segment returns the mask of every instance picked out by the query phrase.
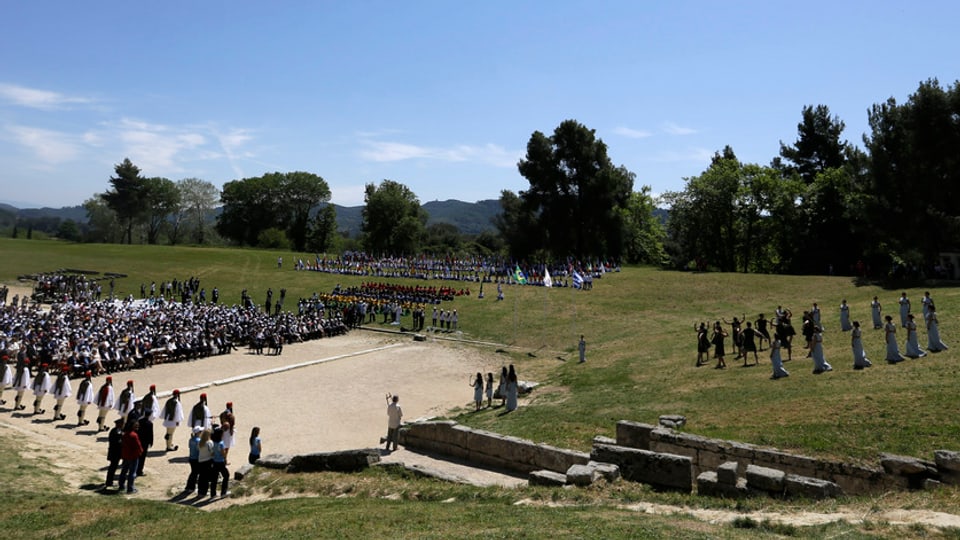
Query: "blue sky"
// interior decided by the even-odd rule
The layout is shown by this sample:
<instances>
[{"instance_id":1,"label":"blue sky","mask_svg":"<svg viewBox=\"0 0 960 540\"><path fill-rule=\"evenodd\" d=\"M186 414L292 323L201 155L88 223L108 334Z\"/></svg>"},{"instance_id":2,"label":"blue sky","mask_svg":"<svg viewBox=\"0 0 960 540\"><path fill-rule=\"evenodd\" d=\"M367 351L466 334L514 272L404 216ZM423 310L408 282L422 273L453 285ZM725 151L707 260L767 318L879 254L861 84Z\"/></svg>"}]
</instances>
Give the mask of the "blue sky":
<instances>
[{"instance_id":1,"label":"blue sky","mask_svg":"<svg viewBox=\"0 0 960 540\"><path fill-rule=\"evenodd\" d=\"M739 2L643 1L457 2L449 1L361 2L170 1L156 2L5 1L0 18L0 200L21 206L72 206L108 189L114 165L128 156L148 177L200 178L216 185L269 172L305 170L322 176L331 187L335 204L363 205L363 185L391 178L410 187L422 201L497 199L504 188L519 192L528 185L515 168L533 131L549 133L565 119L579 120L605 141L612 161L636 173L635 190L646 184L656 193L684 188L684 178L701 174L713 153L730 144L742 161L766 164L778 153L780 140L792 144L803 105L825 104L847 124L844 138L862 147L869 107L892 96L902 103L927 78L938 78L944 87L960 79L960 39L956 38L959 2Z\"/></svg>"}]
</instances>

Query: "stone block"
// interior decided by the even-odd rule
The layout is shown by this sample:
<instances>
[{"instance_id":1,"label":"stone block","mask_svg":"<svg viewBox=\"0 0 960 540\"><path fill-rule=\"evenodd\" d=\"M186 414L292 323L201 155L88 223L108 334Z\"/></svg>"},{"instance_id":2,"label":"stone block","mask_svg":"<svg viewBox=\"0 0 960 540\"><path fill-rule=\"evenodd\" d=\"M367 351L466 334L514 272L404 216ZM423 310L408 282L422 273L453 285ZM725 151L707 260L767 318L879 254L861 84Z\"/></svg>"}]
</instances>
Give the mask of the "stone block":
<instances>
[{"instance_id":1,"label":"stone block","mask_svg":"<svg viewBox=\"0 0 960 540\"><path fill-rule=\"evenodd\" d=\"M290 473L305 472L331 471L348 472L357 472L381 461L379 448L364 449L316 453L294 456L286 469Z\"/></svg>"},{"instance_id":2,"label":"stone block","mask_svg":"<svg viewBox=\"0 0 960 540\"><path fill-rule=\"evenodd\" d=\"M537 470L529 473L528 478L529 485L554 486L564 486L567 482L567 475L553 471L545 470Z\"/></svg>"},{"instance_id":3,"label":"stone block","mask_svg":"<svg viewBox=\"0 0 960 540\"><path fill-rule=\"evenodd\" d=\"M621 420L616 424L616 436L617 444L623 446L648 450L650 449L650 434L657 427L652 425L643 423Z\"/></svg>"},{"instance_id":4,"label":"stone block","mask_svg":"<svg viewBox=\"0 0 960 540\"><path fill-rule=\"evenodd\" d=\"M661 426L673 429L677 429L683 427L686 423L686 417L681 415L661 415L658 420L660 425Z\"/></svg>"},{"instance_id":5,"label":"stone block","mask_svg":"<svg viewBox=\"0 0 960 540\"><path fill-rule=\"evenodd\" d=\"M587 466L594 467L608 483L612 483L620 480L621 476L619 468L617 465L610 463L604 463L591 460L587 462Z\"/></svg>"},{"instance_id":6,"label":"stone block","mask_svg":"<svg viewBox=\"0 0 960 540\"><path fill-rule=\"evenodd\" d=\"M267 454L269 455L264 455L257 461L257 465L263 467L273 469L285 469L289 466L292 456L288 455L274 454Z\"/></svg>"},{"instance_id":7,"label":"stone block","mask_svg":"<svg viewBox=\"0 0 960 540\"><path fill-rule=\"evenodd\" d=\"M738 468L739 466L737 462L725 462L717 468L717 482L730 486L735 486L738 479Z\"/></svg>"},{"instance_id":8,"label":"stone block","mask_svg":"<svg viewBox=\"0 0 960 540\"><path fill-rule=\"evenodd\" d=\"M925 490L933 490L941 488L944 484L937 480L929 478L925 478L923 482L922 488Z\"/></svg>"},{"instance_id":9,"label":"stone block","mask_svg":"<svg viewBox=\"0 0 960 540\"><path fill-rule=\"evenodd\" d=\"M817 500L837 497L843 494L842 490L836 483L825 480L809 477L791 474L787 474L784 480L784 492L787 497L804 497Z\"/></svg>"},{"instance_id":10,"label":"stone block","mask_svg":"<svg viewBox=\"0 0 960 540\"><path fill-rule=\"evenodd\" d=\"M645 483L660 489L677 490L688 493L693 489L692 461L689 457L663 453L658 453L640 449L608 445L595 445L591 453L590 458L595 461L610 463L617 465L623 478L627 480Z\"/></svg>"},{"instance_id":11,"label":"stone block","mask_svg":"<svg viewBox=\"0 0 960 540\"><path fill-rule=\"evenodd\" d=\"M944 450L938 450L934 452L935 463L937 467L941 472L945 471L960 472L960 452Z\"/></svg>"},{"instance_id":12,"label":"stone block","mask_svg":"<svg viewBox=\"0 0 960 540\"><path fill-rule=\"evenodd\" d=\"M724 497L729 498L743 498L749 495L746 486L746 480L740 477L735 484L728 485L718 481L718 474L713 471L705 471L697 476L697 494L704 496Z\"/></svg>"},{"instance_id":13,"label":"stone block","mask_svg":"<svg viewBox=\"0 0 960 540\"><path fill-rule=\"evenodd\" d=\"M601 478L601 475L597 469L588 465L574 464L566 472L566 478L568 483L579 486L587 486L591 485Z\"/></svg>"},{"instance_id":14,"label":"stone block","mask_svg":"<svg viewBox=\"0 0 960 540\"><path fill-rule=\"evenodd\" d=\"M749 489L762 491L774 494L783 494L784 486L785 473L780 470L748 464L746 471L746 475L747 485Z\"/></svg>"},{"instance_id":15,"label":"stone block","mask_svg":"<svg viewBox=\"0 0 960 540\"><path fill-rule=\"evenodd\" d=\"M594 444L601 444L616 445L617 443L616 439L604 436L596 436L592 439Z\"/></svg>"},{"instance_id":16,"label":"stone block","mask_svg":"<svg viewBox=\"0 0 960 540\"><path fill-rule=\"evenodd\" d=\"M697 494L704 496L718 496L718 476L716 472L712 471L704 471L696 477L696 484Z\"/></svg>"},{"instance_id":17,"label":"stone block","mask_svg":"<svg viewBox=\"0 0 960 540\"><path fill-rule=\"evenodd\" d=\"M254 465L248 463L242 466L234 471L234 479L237 481L241 481L254 469Z\"/></svg>"},{"instance_id":18,"label":"stone block","mask_svg":"<svg viewBox=\"0 0 960 540\"><path fill-rule=\"evenodd\" d=\"M904 456L888 454L881 454L880 463L884 470L889 474L905 476L912 476L916 475L933 476L937 474L936 464L934 463L909 456Z\"/></svg>"}]
</instances>

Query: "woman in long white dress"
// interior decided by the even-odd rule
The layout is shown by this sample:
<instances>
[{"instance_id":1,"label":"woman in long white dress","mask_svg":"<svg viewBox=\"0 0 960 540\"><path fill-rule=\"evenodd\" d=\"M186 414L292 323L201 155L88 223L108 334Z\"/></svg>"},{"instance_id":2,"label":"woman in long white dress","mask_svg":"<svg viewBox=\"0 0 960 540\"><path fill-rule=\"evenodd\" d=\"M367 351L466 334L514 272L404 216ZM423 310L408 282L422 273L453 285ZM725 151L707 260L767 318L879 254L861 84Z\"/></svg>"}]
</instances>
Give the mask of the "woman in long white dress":
<instances>
[{"instance_id":1,"label":"woman in long white dress","mask_svg":"<svg viewBox=\"0 0 960 540\"><path fill-rule=\"evenodd\" d=\"M903 361L905 358L900 354L896 337L896 325L894 324L891 316L887 315L885 318L886 322L884 326L885 333L886 353L886 361L889 363L895 363Z\"/></svg>"},{"instance_id":2,"label":"woman in long white dress","mask_svg":"<svg viewBox=\"0 0 960 540\"><path fill-rule=\"evenodd\" d=\"M901 324L902 327L906 327L907 320L907 316L910 312L911 305L906 292L902 292L902 296L898 299Z\"/></svg>"},{"instance_id":3,"label":"woman in long white dress","mask_svg":"<svg viewBox=\"0 0 960 540\"><path fill-rule=\"evenodd\" d=\"M849 307L845 299L841 301L840 310L840 326L842 331L849 331L853 328L850 322Z\"/></svg>"},{"instance_id":4,"label":"woman in long white dress","mask_svg":"<svg viewBox=\"0 0 960 540\"><path fill-rule=\"evenodd\" d=\"M938 324L938 320L935 307L932 303L929 305L926 323L928 336L928 349L932 352L939 352L948 349L948 346L941 341Z\"/></svg>"},{"instance_id":5,"label":"woman in long white dress","mask_svg":"<svg viewBox=\"0 0 960 540\"><path fill-rule=\"evenodd\" d=\"M853 321L853 329L851 333L851 342L854 360L854 370L861 370L867 367L871 367L872 363L866 357L862 342L862 331L860 327L859 321Z\"/></svg>"},{"instance_id":6,"label":"woman in long white dress","mask_svg":"<svg viewBox=\"0 0 960 540\"><path fill-rule=\"evenodd\" d=\"M780 353L780 349L781 345L779 339L775 338L770 341L770 358L773 370L773 373L771 379L777 379L789 376L789 372L783 367L783 365Z\"/></svg>"},{"instance_id":7,"label":"woman in long white dress","mask_svg":"<svg viewBox=\"0 0 960 540\"><path fill-rule=\"evenodd\" d=\"M882 306L877 297L875 295L871 305L872 321L875 329L880 329L883 327L882 316Z\"/></svg>"},{"instance_id":8,"label":"woman in long white dress","mask_svg":"<svg viewBox=\"0 0 960 540\"><path fill-rule=\"evenodd\" d=\"M832 366L825 360L823 348L823 335L820 327L815 325L813 330L812 349L812 353L811 353L814 363L814 368L813 373L818 374L829 371L832 371Z\"/></svg>"},{"instance_id":9,"label":"woman in long white dress","mask_svg":"<svg viewBox=\"0 0 960 540\"><path fill-rule=\"evenodd\" d=\"M917 326L914 315L912 313L908 315L907 328L907 339L905 347L904 356L915 359L926 356L926 353L920 348L917 333Z\"/></svg>"}]
</instances>

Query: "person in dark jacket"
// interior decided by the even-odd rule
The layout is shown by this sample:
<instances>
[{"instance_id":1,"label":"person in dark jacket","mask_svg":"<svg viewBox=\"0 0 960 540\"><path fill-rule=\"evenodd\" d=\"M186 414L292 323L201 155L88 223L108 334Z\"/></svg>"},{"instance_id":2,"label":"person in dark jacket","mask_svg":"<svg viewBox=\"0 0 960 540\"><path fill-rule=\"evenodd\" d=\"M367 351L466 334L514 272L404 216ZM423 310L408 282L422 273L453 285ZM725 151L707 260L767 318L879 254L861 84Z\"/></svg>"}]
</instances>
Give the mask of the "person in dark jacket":
<instances>
[{"instance_id":1,"label":"person in dark jacket","mask_svg":"<svg viewBox=\"0 0 960 540\"><path fill-rule=\"evenodd\" d=\"M122 463L119 481L119 490L123 492L125 488L128 494L137 492L134 483L138 466L138 462L143 452L143 448L140 442L138 434L139 421L133 421L126 424L123 435L121 453Z\"/></svg>"},{"instance_id":2,"label":"person in dark jacket","mask_svg":"<svg viewBox=\"0 0 960 540\"><path fill-rule=\"evenodd\" d=\"M107 459L109 463L105 484L105 488L113 487L113 484L117 469L120 463L123 439L123 420L118 418L113 429L109 432L108 439L108 448Z\"/></svg>"},{"instance_id":3,"label":"person in dark jacket","mask_svg":"<svg viewBox=\"0 0 960 540\"><path fill-rule=\"evenodd\" d=\"M138 461L137 476L145 476L144 469L145 460L148 452L154 442L154 438L153 423L147 414L138 420L138 429L137 431L143 451L141 456Z\"/></svg>"}]
</instances>

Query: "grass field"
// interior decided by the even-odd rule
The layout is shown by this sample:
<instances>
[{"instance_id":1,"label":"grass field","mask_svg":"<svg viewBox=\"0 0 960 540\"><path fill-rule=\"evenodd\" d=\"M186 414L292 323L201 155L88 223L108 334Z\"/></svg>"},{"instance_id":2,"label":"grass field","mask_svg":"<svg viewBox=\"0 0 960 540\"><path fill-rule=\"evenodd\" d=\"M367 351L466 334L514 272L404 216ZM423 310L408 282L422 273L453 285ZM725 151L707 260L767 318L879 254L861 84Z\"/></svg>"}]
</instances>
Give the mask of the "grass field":
<instances>
[{"instance_id":1,"label":"grass field","mask_svg":"<svg viewBox=\"0 0 960 540\"><path fill-rule=\"evenodd\" d=\"M520 378L540 382L530 404L505 417L488 410L473 414L467 403L449 416L464 424L585 451L595 435L612 436L618 419L655 423L660 414L683 414L688 418L687 431L706 436L727 438L820 456L874 463L881 451L931 459L934 449L960 449L957 385L960 368L959 348L892 366L883 362L883 335L869 324L869 301L876 295L884 305L884 312L896 316L896 299L904 289L918 311L924 290L929 290L937 303L942 337L947 344L958 343L960 287L916 283L896 289L857 283L847 277L677 273L648 268L627 268L596 281L593 291L505 286L506 300L497 303L492 287L484 300L476 299L476 284L446 283L471 288L472 295L454 301L465 339L487 342L517 368ZM599 504L603 510L533 508L517 509L503 501L516 499L513 495L481 493L469 503L442 504L421 500L396 502L367 498L277 501L195 518L183 508L152 507L145 501L125 503L142 511L160 531L187 530L234 525L246 528L260 516L292 515L289 537L371 537L397 530L407 537L544 537L532 531L546 522L557 528L557 537L706 537L779 534L759 526L728 530L685 518L643 520ZM259 304L268 288L287 288L289 300L372 279L291 270L297 254L255 250L174 247L65 244L53 241L0 239L0 281L11 282L19 275L68 268L128 274L117 282L118 293L139 295L140 283L197 276L208 290L219 286L222 302L236 303L245 287ZM782 305L793 310L795 319L815 301L823 308L826 356L835 371L817 376L798 341L788 378L772 382L767 354L762 352L760 366L743 368L730 354L726 371L696 366L694 323L745 315L749 321ZM865 321L865 348L875 367L853 372L849 334L839 332L838 305L845 297L854 319ZM955 490L949 488L909 504L958 513ZM80 529L80 537L104 534L99 528L82 528L70 517L65 524L46 523L38 529L52 536ZM802 535L887 536L886 529L838 528L828 533L811 529L786 533ZM17 497L57 501L69 517L82 503L52 493L26 493ZM118 531L151 537L150 529L121 516ZM323 529L311 512L335 517L346 529ZM34 503L7 499L2 514L22 513ZM588 344L586 365L576 363L576 343L583 333ZM370 525L356 517L365 514L380 516ZM641 490L628 497L658 497ZM284 269L277 270L277 256L284 256ZM0 477L18 474L6 466ZM445 524L434 531L432 522Z\"/></svg>"}]
</instances>

